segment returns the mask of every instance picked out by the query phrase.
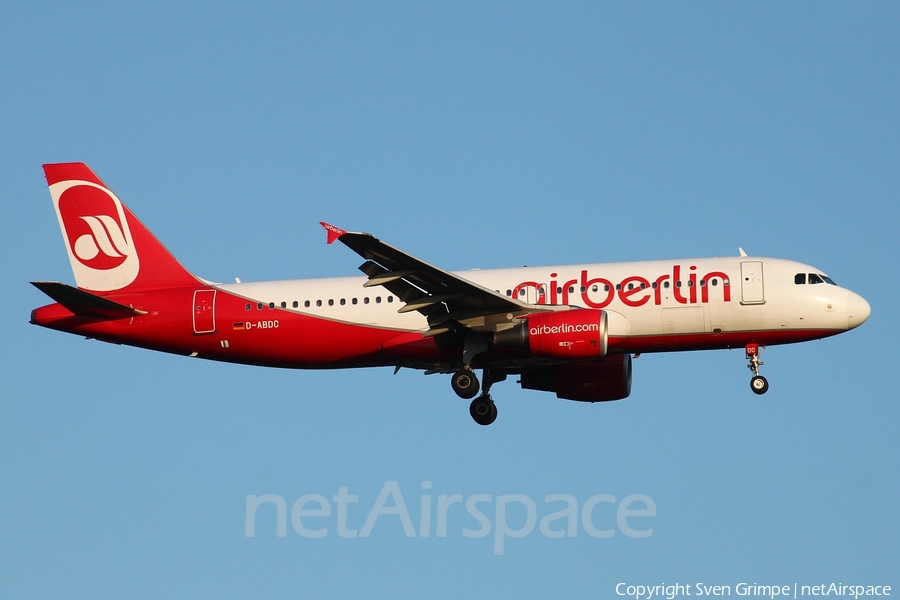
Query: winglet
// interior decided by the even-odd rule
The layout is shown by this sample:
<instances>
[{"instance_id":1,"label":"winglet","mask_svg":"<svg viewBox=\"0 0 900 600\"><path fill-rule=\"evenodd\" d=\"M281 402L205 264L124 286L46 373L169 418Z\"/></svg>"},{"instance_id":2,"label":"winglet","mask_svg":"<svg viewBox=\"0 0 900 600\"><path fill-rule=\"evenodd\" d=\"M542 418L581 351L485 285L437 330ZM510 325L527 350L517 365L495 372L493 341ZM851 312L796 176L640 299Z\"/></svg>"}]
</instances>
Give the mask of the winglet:
<instances>
[{"instance_id":1,"label":"winglet","mask_svg":"<svg viewBox=\"0 0 900 600\"><path fill-rule=\"evenodd\" d=\"M342 236L347 233L346 231L324 222L319 223L326 229L327 233L327 244L331 244Z\"/></svg>"}]
</instances>

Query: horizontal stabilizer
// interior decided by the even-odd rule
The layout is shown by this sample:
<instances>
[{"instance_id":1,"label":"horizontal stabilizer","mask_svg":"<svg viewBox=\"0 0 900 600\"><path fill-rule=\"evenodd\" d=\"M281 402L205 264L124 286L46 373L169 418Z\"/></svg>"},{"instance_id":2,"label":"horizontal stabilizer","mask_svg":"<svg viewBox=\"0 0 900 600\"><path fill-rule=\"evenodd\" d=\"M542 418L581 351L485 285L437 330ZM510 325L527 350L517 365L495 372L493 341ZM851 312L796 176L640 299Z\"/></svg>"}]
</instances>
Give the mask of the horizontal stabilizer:
<instances>
[{"instance_id":1,"label":"horizontal stabilizer","mask_svg":"<svg viewBox=\"0 0 900 600\"><path fill-rule=\"evenodd\" d=\"M102 319L116 319L133 317L147 314L146 312L126 306L59 282L30 282L36 287L58 303L76 315L89 318Z\"/></svg>"}]
</instances>

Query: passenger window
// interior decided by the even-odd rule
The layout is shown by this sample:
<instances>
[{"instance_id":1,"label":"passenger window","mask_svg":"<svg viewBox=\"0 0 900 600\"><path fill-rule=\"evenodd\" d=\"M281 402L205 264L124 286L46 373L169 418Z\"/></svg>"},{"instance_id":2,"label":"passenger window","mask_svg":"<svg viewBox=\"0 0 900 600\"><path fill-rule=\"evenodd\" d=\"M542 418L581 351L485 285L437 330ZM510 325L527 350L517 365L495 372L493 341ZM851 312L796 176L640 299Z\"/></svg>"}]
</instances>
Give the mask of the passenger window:
<instances>
[{"instance_id":1,"label":"passenger window","mask_svg":"<svg viewBox=\"0 0 900 600\"><path fill-rule=\"evenodd\" d=\"M335 305L334 304L334 300L333 299L329 299L328 301L328 305L331 306Z\"/></svg>"},{"instance_id":2,"label":"passenger window","mask_svg":"<svg viewBox=\"0 0 900 600\"><path fill-rule=\"evenodd\" d=\"M299 305L298 301L293 301L292 306L294 308L298 308Z\"/></svg>"},{"instance_id":3,"label":"passenger window","mask_svg":"<svg viewBox=\"0 0 900 600\"><path fill-rule=\"evenodd\" d=\"M245 309L246 311L250 311L251 310L251 306L248 302L246 305L245 303Z\"/></svg>"},{"instance_id":4,"label":"passenger window","mask_svg":"<svg viewBox=\"0 0 900 600\"><path fill-rule=\"evenodd\" d=\"M357 305L358 303L358 299L354 297L351 301L353 305Z\"/></svg>"},{"instance_id":5,"label":"passenger window","mask_svg":"<svg viewBox=\"0 0 900 600\"><path fill-rule=\"evenodd\" d=\"M804 273L797 273L794 278L794 282L798 285L802 285L806 284L806 274Z\"/></svg>"},{"instance_id":6,"label":"passenger window","mask_svg":"<svg viewBox=\"0 0 900 600\"><path fill-rule=\"evenodd\" d=\"M364 304L369 304L369 297L364 297Z\"/></svg>"},{"instance_id":7,"label":"passenger window","mask_svg":"<svg viewBox=\"0 0 900 600\"><path fill-rule=\"evenodd\" d=\"M287 303L284 301L282 301L280 305L282 309L286 308L287 307Z\"/></svg>"},{"instance_id":8,"label":"passenger window","mask_svg":"<svg viewBox=\"0 0 900 600\"><path fill-rule=\"evenodd\" d=\"M391 303L393 302L393 296L388 296L387 299L388 302Z\"/></svg>"},{"instance_id":9,"label":"passenger window","mask_svg":"<svg viewBox=\"0 0 900 600\"><path fill-rule=\"evenodd\" d=\"M322 300L320 299L316 301L316 305L317 307L321 307L322 305Z\"/></svg>"},{"instance_id":10,"label":"passenger window","mask_svg":"<svg viewBox=\"0 0 900 600\"><path fill-rule=\"evenodd\" d=\"M311 304L309 300L307 300L304 302L304 306L308 308Z\"/></svg>"},{"instance_id":11,"label":"passenger window","mask_svg":"<svg viewBox=\"0 0 900 600\"><path fill-rule=\"evenodd\" d=\"M257 310L261 310L263 309L263 305L262 303L258 303L257 306Z\"/></svg>"},{"instance_id":12,"label":"passenger window","mask_svg":"<svg viewBox=\"0 0 900 600\"><path fill-rule=\"evenodd\" d=\"M274 302L270 302L268 306L269 306L269 309L273 309L275 308L275 304Z\"/></svg>"},{"instance_id":13,"label":"passenger window","mask_svg":"<svg viewBox=\"0 0 900 600\"><path fill-rule=\"evenodd\" d=\"M342 306L346 304L346 300L343 298L341 298L340 301L340 305L342 305Z\"/></svg>"},{"instance_id":14,"label":"passenger window","mask_svg":"<svg viewBox=\"0 0 900 600\"><path fill-rule=\"evenodd\" d=\"M512 295L512 293L510 289L509 288L506 292L507 297L511 297Z\"/></svg>"},{"instance_id":15,"label":"passenger window","mask_svg":"<svg viewBox=\"0 0 900 600\"><path fill-rule=\"evenodd\" d=\"M381 298L382 297L378 296L375 298L375 302L377 303L381 303Z\"/></svg>"}]
</instances>

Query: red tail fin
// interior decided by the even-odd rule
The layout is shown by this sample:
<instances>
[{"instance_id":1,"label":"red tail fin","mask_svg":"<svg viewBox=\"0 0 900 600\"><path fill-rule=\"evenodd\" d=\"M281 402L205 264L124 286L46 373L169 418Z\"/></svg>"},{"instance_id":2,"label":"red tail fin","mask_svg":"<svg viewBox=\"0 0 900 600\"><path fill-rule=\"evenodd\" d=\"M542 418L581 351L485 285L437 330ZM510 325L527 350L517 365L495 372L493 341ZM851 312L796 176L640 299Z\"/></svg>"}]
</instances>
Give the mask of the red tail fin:
<instances>
[{"instance_id":1,"label":"red tail fin","mask_svg":"<svg viewBox=\"0 0 900 600\"><path fill-rule=\"evenodd\" d=\"M87 165L80 163L62 163L43 166L78 288L94 292L131 291L195 285L199 281L184 268Z\"/></svg>"}]
</instances>

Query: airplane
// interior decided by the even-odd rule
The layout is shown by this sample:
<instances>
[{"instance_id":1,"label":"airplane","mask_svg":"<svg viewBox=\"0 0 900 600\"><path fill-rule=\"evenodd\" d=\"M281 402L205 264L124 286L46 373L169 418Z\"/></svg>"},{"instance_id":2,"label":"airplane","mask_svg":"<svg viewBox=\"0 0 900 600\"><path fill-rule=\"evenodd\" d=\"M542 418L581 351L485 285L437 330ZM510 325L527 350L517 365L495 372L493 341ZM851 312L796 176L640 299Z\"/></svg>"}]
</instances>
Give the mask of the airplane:
<instances>
[{"instance_id":1,"label":"airplane","mask_svg":"<svg viewBox=\"0 0 900 600\"><path fill-rule=\"evenodd\" d=\"M760 355L767 346L816 340L854 329L867 320L871 308L863 297L838 285L817 268L789 260L747 256L690 259L459 271L452 272L433 266L366 233L349 232L324 222L328 244L338 241L363 258L362 276L258 282L213 283L188 272L85 163L44 164L43 168L77 286L48 281L31 282L55 302L31 311L31 324L99 340L199 358L261 366L306 369L377 367L409 368L451 375L451 387L460 398L471 399L470 415L480 426L494 423L498 412L490 393L492 386L515 374L522 388L552 392L564 400L599 402L625 399L632 391L632 357L645 353L743 348L751 373L751 391L763 395L770 386L760 372Z\"/></svg>"}]
</instances>

